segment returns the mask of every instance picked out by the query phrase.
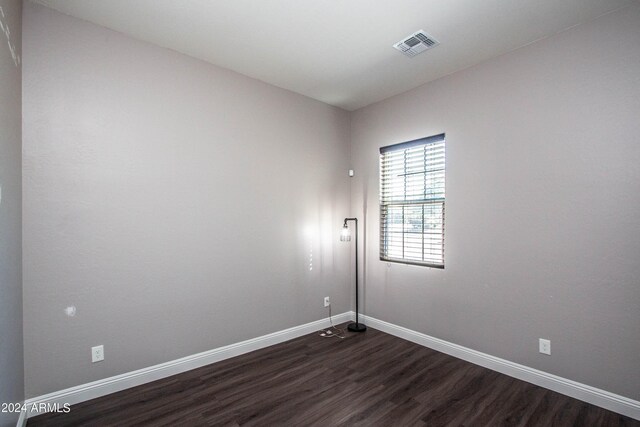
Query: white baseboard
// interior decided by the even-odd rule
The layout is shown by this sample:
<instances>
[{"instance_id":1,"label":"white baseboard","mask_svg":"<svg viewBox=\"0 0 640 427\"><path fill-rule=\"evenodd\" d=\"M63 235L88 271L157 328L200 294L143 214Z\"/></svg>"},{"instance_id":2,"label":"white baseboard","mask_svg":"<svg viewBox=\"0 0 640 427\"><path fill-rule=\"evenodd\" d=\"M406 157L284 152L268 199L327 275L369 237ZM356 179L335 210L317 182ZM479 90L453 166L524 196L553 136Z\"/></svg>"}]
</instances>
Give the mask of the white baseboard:
<instances>
[{"instance_id":1,"label":"white baseboard","mask_svg":"<svg viewBox=\"0 0 640 427\"><path fill-rule=\"evenodd\" d=\"M638 420L640 420L640 402L609 392L548 373L458 345L368 316L361 315L365 324L371 327L390 334L435 350L453 356L507 375L560 393Z\"/></svg>"},{"instance_id":2,"label":"white baseboard","mask_svg":"<svg viewBox=\"0 0 640 427\"><path fill-rule=\"evenodd\" d=\"M22 411L21 409L20 415L17 421L16 427L26 427L27 421L27 417L28 415L26 410L24 408Z\"/></svg>"},{"instance_id":3,"label":"white baseboard","mask_svg":"<svg viewBox=\"0 0 640 427\"><path fill-rule=\"evenodd\" d=\"M161 364L26 400L28 411L22 413L18 422L18 427L24 427L27 418L40 414L39 407L69 404L75 404L181 373L213 363L296 338L329 326L329 319L323 319L302 325ZM398 337L516 378L560 393L635 419L640 420L640 402L612 393L474 350L368 316L361 315L364 323L371 327ZM354 319L354 312L347 312L333 317L334 325Z\"/></svg>"},{"instance_id":4,"label":"white baseboard","mask_svg":"<svg viewBox=\"0 0 640 427\"><path fill-rule=\"evenodd\" d=\"M135 371L111 377L25 400L27 411L26 417L32 417L45 412L47 407L51 408L56 406L60 408L65 404L75 404L144 384L204 366L213 363L296 338L330 326L329 318L327 318L305 324L244 341L189 356ZM335 325L352 319L353 312L346 312L332 317Z\"/></svg>"}]
</instances>

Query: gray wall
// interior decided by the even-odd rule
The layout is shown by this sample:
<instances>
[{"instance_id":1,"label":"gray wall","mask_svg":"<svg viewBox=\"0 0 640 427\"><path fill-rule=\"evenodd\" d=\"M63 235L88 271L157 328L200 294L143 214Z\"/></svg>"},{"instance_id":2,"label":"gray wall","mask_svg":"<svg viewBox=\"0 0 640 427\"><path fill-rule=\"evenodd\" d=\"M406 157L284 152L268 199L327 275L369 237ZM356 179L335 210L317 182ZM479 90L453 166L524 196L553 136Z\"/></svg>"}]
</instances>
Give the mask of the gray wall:
<instances>
[{"instance_id":1,"label":"gray wall","mask_svg":"<svg viewBox=\"0 0 640 427\"><path fill-rule=\"evenodd\" d=\"M158 48L26 2L24 89L24 269L26 384L28 397L141 368L324 317L322 296L331 294L335 313L350 309L349 246L336 242L342 218L348 213L359 215L364 228L364 312L375 317L516 362L640 400L640 319L638 286L640 243L640 12L636 5L351 114L164 49ZM378 147L443 132L447 134L446 270L381 263L378 258ZM91 365L89 347L104 343L106 361ZM536 352L539 336L552 340L551 357ZM352 205L346 175L350 155L357 175L351 182ZM64 307L77 306L77 317L66 317Z\"/></svg>"},{"instance_id":2,"label":"gray wall","mask_svg":"<svg viewBox=\"0 0 640 427\"><path fill-rule=\"evenodd\" d=\"M21 53L21 36L22 2L18 0L0 0L2 28L10 30L8 38L6 32L0 32L0 402L21 402L24 398L22 295L22 234L21 215L22 209L21 178L22 103L21 96L21 66L17 59ZM0 413L0 426L15 425L19 414ZM11 43L12 49L7 42Z\"/></svg>"},{"instance_id":3,"label":"gray wall","mask_svg":"<svg viewBox=\"0 0 640 427\"><path fill-rule=\"evenodd\" d=\"M358 111L352 115L352 158L356 176L352 184L352 212L366 221L365 314L480 351L636 399L640 399L640 67L640 8L638 4ZM446 266L444 270L384 263L379 260L378 147L443 132L447 138ZM551 339L552 356L538 354L539 337Z\"/></svg>"},{"instance_id":4,"label":"gray wall","mask_svg":"<svg viewBox=\"0 0 640 427\"><path fill-rule=\"evenodd\" d=\"M144 43L27 2L24 19L24 269L26 394L30 397L148 366L324 318L328 313L321 302L324 295L331 295L334 314L350 310L348 245L339 244L339 230L349 208L348 156L349 116L346 112L174 52ZM105 362L90 363L90 346L105 344ZM77 316L66 317L64 308L77 306Z\"/></svg>"}]
</instances>

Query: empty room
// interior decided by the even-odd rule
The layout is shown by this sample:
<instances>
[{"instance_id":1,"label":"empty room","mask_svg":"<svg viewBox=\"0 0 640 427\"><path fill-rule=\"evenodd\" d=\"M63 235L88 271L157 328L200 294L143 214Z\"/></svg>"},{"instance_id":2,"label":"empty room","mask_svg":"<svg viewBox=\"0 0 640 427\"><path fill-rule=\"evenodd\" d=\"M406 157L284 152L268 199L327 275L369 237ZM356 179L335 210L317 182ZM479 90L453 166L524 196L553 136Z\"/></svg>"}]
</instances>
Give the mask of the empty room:
<instances>
[{"instance_id":1,"label":"empty room","mask_svg":"<svg viewBox=\"0 0 640 427\"><path fill-rule=\"evenodd\" d=\"M393 2L354 0L0 0L0 426L640 426L640 0L398 0Z\"/></svg>"}]
</instances>

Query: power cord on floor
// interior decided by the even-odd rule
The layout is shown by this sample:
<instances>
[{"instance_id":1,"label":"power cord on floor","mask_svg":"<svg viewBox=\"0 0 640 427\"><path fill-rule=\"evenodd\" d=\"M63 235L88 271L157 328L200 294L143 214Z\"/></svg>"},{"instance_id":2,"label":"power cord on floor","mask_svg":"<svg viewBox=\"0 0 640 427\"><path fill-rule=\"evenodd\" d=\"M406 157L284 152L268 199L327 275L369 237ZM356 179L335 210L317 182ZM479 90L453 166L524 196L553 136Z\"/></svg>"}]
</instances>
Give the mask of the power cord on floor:
<instances>
[{"instance_id":1,"label":"power cord on floor","mask_svg":"<svg viewBox=\"0 0 640 427\"><path fill-rule=\"evenodd\" d=\"M331 305L329 305L329 319L331 327L325 330L319 331L319 335L324 338L329 338L336 337L334 338L344 339L345 330L337 327L333 323L332 318Z\"/></svg>"}]
</instances>

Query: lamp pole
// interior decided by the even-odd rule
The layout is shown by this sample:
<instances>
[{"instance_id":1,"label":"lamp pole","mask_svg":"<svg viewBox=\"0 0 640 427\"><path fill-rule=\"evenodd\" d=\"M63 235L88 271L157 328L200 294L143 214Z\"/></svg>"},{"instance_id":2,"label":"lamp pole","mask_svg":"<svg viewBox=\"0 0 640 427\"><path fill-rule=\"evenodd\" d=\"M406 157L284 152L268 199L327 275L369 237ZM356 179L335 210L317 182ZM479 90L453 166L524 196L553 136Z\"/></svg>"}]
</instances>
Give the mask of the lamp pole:
<instances>
[{"instance_id":1,"label":"lamp pole","mask_svg":"<svg viewBox=\"0 0 640 427\"><path fill-rule=\"evenodd\" d=\"M345 218L343 228L348 228L347 221L355 221L355 287L356 309L356 314L355 323L353 322L348 325L348 330L352 332L363 332L367 330L366 325L359 323L359 309L358 286L358 222L357 218Z\"/></svg>"}]
</instances>

